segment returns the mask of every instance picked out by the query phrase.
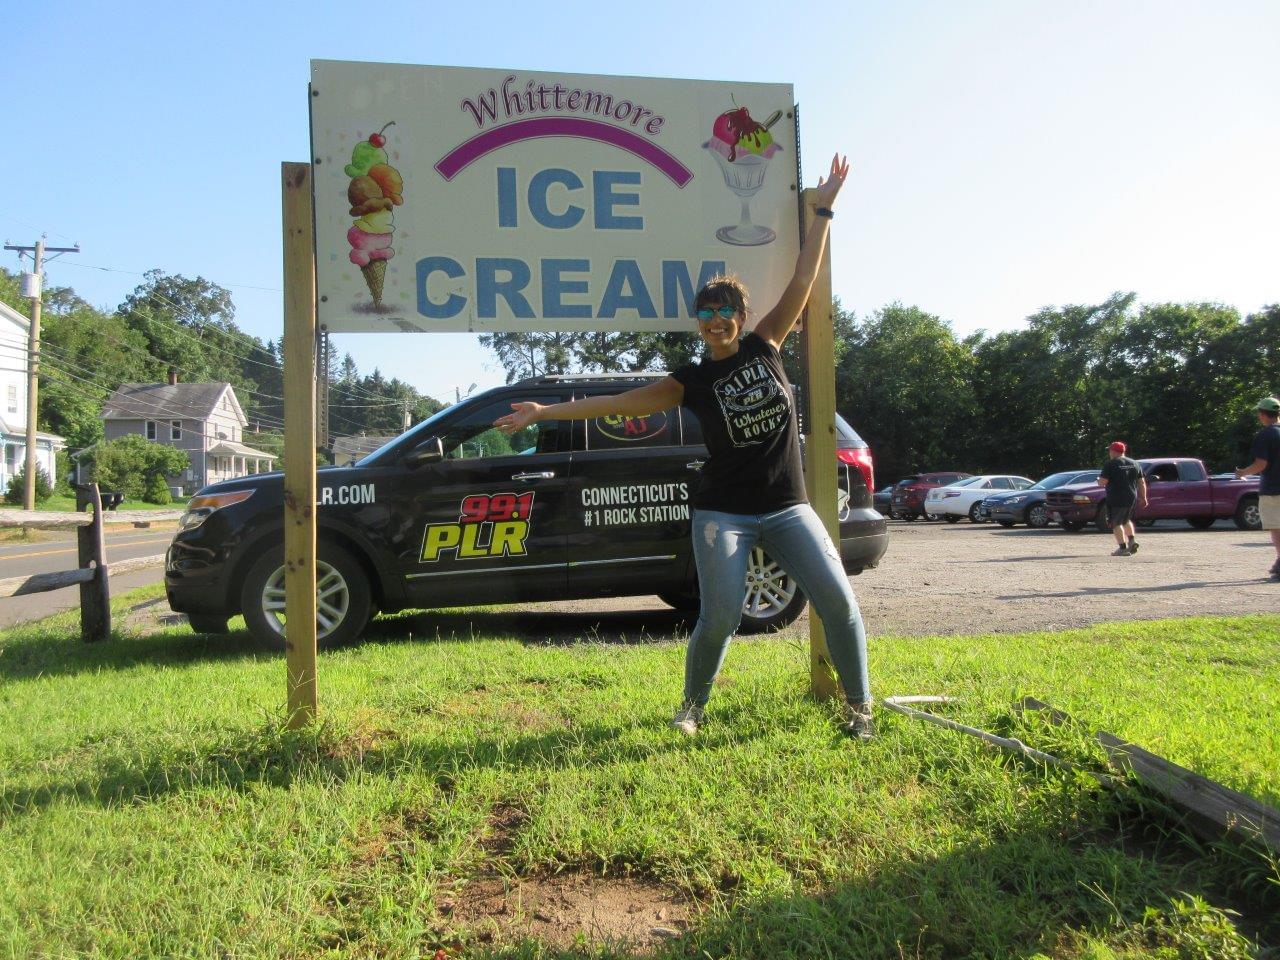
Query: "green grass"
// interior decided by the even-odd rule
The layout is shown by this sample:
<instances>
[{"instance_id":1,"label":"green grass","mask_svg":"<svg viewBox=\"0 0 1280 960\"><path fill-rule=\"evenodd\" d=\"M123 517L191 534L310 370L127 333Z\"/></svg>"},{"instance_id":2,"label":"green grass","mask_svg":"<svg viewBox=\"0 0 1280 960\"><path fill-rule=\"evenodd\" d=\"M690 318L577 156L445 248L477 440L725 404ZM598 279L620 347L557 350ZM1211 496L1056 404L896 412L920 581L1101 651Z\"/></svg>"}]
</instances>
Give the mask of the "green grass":
<instances>
[{"instance_id":1,"label":"green grass","mask_svg":"<svg viewBox=\"0 0 1280 960\"><path fill-rule=\"evenodd\" d=\"M1273 860L1195 844L1130 791L1115 797L1084 775L1039 770L932 725L881 712L879 740L859 747L835 735L831 709L805 697L805 638L786 635L733 646L703 734L689 742L665 727L681 690L683 645L639 636L633 624L572 642L579 620L548 622L484 610L390 618L366 642L320 656L321 725L299 734L282 730L283 660L258 650L243 633L210 639L181 628L84 647L70 615L0 635L0 956L430 957L442 945L454 956L578 956L532 943L478 943L440 908L485 872L537 878L560 872L652 879L695 899L699 910L688 933L658 950L670 957L1049 958L1227 958L1259 955L1246 941L1280 942L1280 875ZM947 693L964 698L951 714L1092 764L1099 759L1084 737L1020 721L1009 705L1027 693L1271 803L1280 803L1280 742L1276 733L1280 616L1123 623L1067 633L871 640L876 694ZM117 600L120 610L157 589Z\"/></svg>"}]
</instances>

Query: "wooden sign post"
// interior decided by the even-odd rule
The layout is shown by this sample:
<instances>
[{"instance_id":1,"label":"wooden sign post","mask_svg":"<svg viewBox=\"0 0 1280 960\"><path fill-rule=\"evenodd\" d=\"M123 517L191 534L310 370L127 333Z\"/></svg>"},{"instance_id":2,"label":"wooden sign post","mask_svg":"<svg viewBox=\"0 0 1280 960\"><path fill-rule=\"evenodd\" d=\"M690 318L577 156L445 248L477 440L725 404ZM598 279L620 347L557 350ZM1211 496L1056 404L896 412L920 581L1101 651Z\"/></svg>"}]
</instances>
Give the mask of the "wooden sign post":
<instances>
[{"instance_id":1,"label":"wooden sign post","mask_svg":"<svg viewBox=\"0 0 1280 960\"><path fill-rule=\"evenodd\" d=\"M285 637L288 678L287 685L288 726L295 729L314 721L317 709L317 670L316 525L315 362L316 320L313 209L310 163L283 163L282 167L284 266L284 333L283 356L285 425L284 466L284 546L286 606Z\"/></svg>"},{"instance_id":2,"label":"wooden sign post","mask_svg":"<svg viewBox=\"0 0 1280 960\"><path fill-rule=\"evenodd\" d=\"M830 235L806 310L802 334L805 366L804 388L808 410L805 443L805 475L807 492L811 503L834 543L839 543L838 492L836 468L834 342ZM824 627L816 613L810 606L810 686L812 694L819 699L837 697L839 688L826 643ZM806 233L815 216L818 199L816 189L805 189L802 195Z\"/></svg>"}]
</instances>

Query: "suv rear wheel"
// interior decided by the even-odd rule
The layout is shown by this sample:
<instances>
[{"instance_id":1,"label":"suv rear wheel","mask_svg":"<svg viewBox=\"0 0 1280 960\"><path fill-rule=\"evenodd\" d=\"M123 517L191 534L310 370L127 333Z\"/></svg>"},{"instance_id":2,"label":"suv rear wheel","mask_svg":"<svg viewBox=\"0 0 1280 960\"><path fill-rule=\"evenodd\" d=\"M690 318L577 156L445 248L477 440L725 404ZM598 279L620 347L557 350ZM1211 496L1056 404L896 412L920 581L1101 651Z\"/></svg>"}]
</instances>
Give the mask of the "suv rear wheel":
<instances>
[{"instance_id":1,"label":"suv rear wheel","mask_svg":"<svg viewBox=\"0 0 1280 960\"><path fill-rule=\"evenodd\" d=\"M317 646L332 646L348 642L359 636L371 616L370 583L360 564L345 550L333 544L322 541L318 546L316 571L317 587ZM262 556L249 570L241 590L241 607L247 626L256 639L268 646L283 649L285 636L285 590L283 548L279 547Z\"/></svg>"},{"instance_id":2,"label":"suv rear wheel","mask_svg":"<svg viewBox=\"0 0 1280 960\"><path fill-rule=\"evenodd\" d=\"M783 568L759 546L752 550L749 560L742 621L740 629L743 633L753 633L775 631L793 622L803 610L807 601L798 585Z\"/></svg>"},{"instance_id":3,"label":"suv rear wheel","mask_svg":"<svg viewBox=\"0 0 1280 960\"><path fill-rule=\"evenodd\" d=\"M752 550L749 559L740 632L747 634L776 631L793 622L805 609L807 599L794 580L759 546ZM699 597L696 590L690 593L678 593L668 592L659 594L660 599L674 608L686 612L697 612L699 608Z\"/></svg>"}]
</instances>

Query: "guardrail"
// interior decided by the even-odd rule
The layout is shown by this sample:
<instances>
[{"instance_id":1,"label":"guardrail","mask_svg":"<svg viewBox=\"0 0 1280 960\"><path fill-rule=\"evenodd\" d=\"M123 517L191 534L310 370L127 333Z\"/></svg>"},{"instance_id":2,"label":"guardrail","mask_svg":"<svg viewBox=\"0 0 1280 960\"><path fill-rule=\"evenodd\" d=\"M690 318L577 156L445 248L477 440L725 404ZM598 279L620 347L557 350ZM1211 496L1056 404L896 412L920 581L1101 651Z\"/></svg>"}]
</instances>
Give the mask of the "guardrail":
<instances>
[{"instance_id":1,"label":"guardrail","mask_svg":"<svg viewBox=\"0 0 1280 960\"><path fill-rule=\"evenodd\" d=\"M78 585L80 589L81 638L85 642L104 640L110 635L111 623L109 576L163 564L164 554L127 560L111 565L106 560L104 528L106 521L98 487L94 483L85 499L92 508L92 514L75 513L60 517L36 517L7 519L3 526L39 529L77 529L78 569L0 579L0 598L29 595ZM148 526L154 520L168 520L176 517L150 515L143 519L134 519L128 515L115 514L110 522Z\"/></svg>"}]
</instances>

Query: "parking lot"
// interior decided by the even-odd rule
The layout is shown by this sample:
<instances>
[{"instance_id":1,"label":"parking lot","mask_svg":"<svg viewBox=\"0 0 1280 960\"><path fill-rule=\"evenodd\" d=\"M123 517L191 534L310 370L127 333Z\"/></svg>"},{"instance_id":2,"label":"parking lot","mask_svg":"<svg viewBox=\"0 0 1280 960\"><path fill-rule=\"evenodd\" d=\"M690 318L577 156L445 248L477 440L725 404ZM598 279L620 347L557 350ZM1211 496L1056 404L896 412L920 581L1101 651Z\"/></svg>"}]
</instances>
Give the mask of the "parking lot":
<instances>
[{"instance_id":1,"label":"parking lot","mask_svg":"<svg viewBox=\"0 0 1280 960\"><path fill-rule=\"evenodd\" d=\"M1266 533L1238 531L1230 522L1220 522L1206 531L1194 531L1183 521L1163 521L1139 531L1140 553L1127 559L1108 556L1116 545L1112 537L1092 531L1065 533L1055 526L1042 530L962 522L958 524L889 521L890 547L880 567L851 578L871 636L973 634L1067 629L1100 622L1205 615L1280 612L1280 585L1265 578L1273 557ZM411 618L417 633L507 630L516 635L571 641L583 637L684 636L693 620L682 618L654 596L532 604L440 620L439 614ZM787 632L807 631L806 613Z\"/></svg>"},{"instance_id":2,"label":"parking lot","mask_svg":"<svg viewBox=\"0 0 1280 960\"><path fill-rule=\"evenodd\" d=\"M1066 533L1055 526L1043 530L965 523L955 524L890 521L890 549L880 567L853 579L870 632L914 635L1063 629L1105 621L1218 614L1280 612L1280 584L1265 579L1274 555L1266 533L1241 531L1223 521L1206 531L1194 531L1183 521L1164 521L1138 532L1140 551L1130 558L1109 557L1116 544L1110 536L1094 532Z\"/></svg>"},{"instance_id":3,"label":"parking lot","mask_svg":"<svg viewBox=\"0 0 1280 960\"><path fill-rule=\"evenodd\" d=\"M935 635L1057 630L1108 621L1204 615L1280 612L1280 584L1265 579L1273 555L1265 533L1240 531L1226 521L1206 531L1195 531L1182 521L1163 521L1139 532L1140 553L1128 558L1111 557L1113 538L1096 532L1065 533L1056 527L1040 530L981 525L889 521L890 546L881 566L851 579L871 635ZM655 596L583 601L562 601L452 613L407 614L371 625L370 635L495 633L571 642L585 638L685 636L693 621L676 613ZM127 619L133 626L180 621L161 600L145 603ZM787 632L807 631L807 615L800 618Z\"/></svg>"}]
</instances>

